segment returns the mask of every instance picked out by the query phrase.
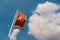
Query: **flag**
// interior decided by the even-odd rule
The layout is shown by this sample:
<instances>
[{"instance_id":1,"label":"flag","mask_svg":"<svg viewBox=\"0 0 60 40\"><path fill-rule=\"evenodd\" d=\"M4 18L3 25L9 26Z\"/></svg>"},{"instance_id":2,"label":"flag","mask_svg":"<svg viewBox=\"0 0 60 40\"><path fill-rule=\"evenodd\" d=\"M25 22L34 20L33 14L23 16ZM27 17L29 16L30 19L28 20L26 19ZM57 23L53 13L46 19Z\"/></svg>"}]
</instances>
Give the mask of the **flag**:
<instances>
[{"instance_id":1,"label":"flag","mask_svg":"<svg viewBox=\"0 0 60 40\"><path fill-rule=\"evenodd\" d=\"M21 12L22 11L17 11L16 18L15 17L14 27L15 25L18 29L19 28L23 30L25 28L23 27L26 20L26 15Z\"/></svg>"}]
</instances>

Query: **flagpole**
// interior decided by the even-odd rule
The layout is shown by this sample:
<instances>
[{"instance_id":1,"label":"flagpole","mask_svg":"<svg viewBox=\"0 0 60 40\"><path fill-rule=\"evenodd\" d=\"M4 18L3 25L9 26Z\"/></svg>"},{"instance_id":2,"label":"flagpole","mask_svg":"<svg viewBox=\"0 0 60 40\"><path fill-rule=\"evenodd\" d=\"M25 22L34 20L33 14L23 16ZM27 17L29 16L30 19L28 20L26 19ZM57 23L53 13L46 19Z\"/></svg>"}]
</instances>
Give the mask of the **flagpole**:
<instances>
[{"instance_id":1,"label":"flagpole","mask_svg":"<svg viewBox=\"0 0 60 40\"><path fill-rule=\"evenodd\" d=\"M8 34L8 38L10 35L12 30L15 20L18 10L17 11L13 20L10 30Z\"/></svg>"}]
</instances>

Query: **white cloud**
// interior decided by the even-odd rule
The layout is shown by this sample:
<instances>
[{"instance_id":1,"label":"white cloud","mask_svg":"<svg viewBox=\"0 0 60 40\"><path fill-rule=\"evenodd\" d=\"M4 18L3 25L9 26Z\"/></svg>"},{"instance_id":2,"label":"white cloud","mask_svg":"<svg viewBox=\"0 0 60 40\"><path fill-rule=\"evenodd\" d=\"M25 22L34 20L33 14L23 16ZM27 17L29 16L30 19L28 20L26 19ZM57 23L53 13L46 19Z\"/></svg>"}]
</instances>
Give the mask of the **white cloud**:
<instances>
[{"instance_id":1,"label":"white cloud","mask_svg":"<svg viewBox=\"0 0 60 40\"><path fill-rule=\"evenodd\" d=\"M48 37L54 34L59 33L60 33L60 12L58 13L59 12L55 12L60 9L60 5L50 2L46 1L48 2L42 3L44 4L39 3L36 8L33 12L33 13L29 20L29 25L28 23L29 29L28 34L32 34L33 35L40 40L40 39L44 40Z\"/></svg>"},{"instance_id":2,"label":"white cloud","mask_svg":"<svg viewBox=\"0 0 60 40\"><path fill-rule=\"evenodd\" d=\"M14 29L12 33L9 37L10 40L17 40L16 37L20 30L18 29Z\"/></svg>"}]
</instances>

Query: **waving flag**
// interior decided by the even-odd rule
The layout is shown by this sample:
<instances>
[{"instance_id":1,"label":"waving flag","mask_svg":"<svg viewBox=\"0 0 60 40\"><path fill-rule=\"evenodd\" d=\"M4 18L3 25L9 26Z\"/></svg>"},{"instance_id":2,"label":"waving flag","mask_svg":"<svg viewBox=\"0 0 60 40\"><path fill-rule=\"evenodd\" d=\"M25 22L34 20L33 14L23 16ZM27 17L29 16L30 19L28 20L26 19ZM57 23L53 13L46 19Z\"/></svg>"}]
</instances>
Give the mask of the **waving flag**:
<instances>
[{"instance_id":1,"label":"waving flag","mask_svg":"<svg viewBox=\"0 0 60 40\"><path fill-rule=\"evenodd\" d=\"M26 15L21 12L22 11L17 11L17 13L14 24L15 26L23 30L25 28L23 27L26 20Z\"/></svg>"}]
</instances>

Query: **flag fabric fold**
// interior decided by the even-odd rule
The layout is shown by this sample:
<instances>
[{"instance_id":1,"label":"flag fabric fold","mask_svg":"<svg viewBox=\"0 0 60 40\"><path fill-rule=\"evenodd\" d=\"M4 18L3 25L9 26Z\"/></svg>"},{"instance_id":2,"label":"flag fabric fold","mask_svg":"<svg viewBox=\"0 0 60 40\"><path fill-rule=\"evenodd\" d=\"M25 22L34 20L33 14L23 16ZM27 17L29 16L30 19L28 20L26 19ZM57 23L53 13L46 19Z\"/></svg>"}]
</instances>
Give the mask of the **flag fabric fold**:
<instances>
[{"instance_id":1,"label":"flag fabric fold","mask_svg":"<svg viewBox=\"0 0 60 40\"><path fill-rule=\"evenodd\" d=\"M14 27L15 25L18 29L19 28L23 30L25 28L23 27L26 20L26 15L21 12L22 11L17 11L16 18L15 17Z\"/></svg>"}]
</instances>

